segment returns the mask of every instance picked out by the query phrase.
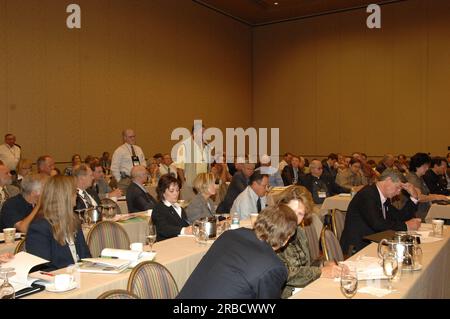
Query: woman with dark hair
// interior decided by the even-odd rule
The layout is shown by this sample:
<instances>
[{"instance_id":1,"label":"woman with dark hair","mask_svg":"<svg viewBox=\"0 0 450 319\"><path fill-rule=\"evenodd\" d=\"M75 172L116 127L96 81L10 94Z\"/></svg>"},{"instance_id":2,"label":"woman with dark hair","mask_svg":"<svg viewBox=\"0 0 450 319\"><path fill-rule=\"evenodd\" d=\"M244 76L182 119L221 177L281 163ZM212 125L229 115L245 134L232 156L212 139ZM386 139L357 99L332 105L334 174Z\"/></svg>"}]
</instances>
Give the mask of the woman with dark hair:
<instances>
[{"instance_id":1,"label":"woman with dark hair","mask_svg":"<svg viewBox=\"0 0 450 319\"><path fill-rule=\"evenodd\" d=\"M156 190L159 203L154 208L152 214L152 221L156 228L157 232L157 241L159 241L185 234L192 234L192 229L188 222L185 210L177 204L181 186L179 180L171 175L165 174L159 180Z\"/></svg>"},{"instance_id":2,"label":"woman with dark hair","mask_svg":"<svg viewBox=\"0 0 450 319\"><path fill-rule=\"evenodd\" d=\"M254 229L243 228L225 231L214 243L197 266L178 295L178 299L260 299L279 298L288 273L286 267L274 252L284 246L295 232L297 225L297 218L292 210L287 205L278 205L272 207L268 207L261 211L254 225Z\"/></svg>"},{"instance_id":3,"label":"woman with dark hair","mask_svg":"<svg viewBox=\"0 0 450 319\"><path fill-rule=\"evenodd\" d=\"M80 259L92 257L91 256L83 234L79 218L73 211L76 200L76 187L74 178L66 176L54 176L47 181L42 192L39 210L36 218L29 226L26 238L26 248L27 252L50 261L48 265L48 270L52 270L67 267L68 265L77 263Z\"/></svg>"},{"instance_id":4,"label":"woman with dark hair","mask_svg":"<svg viewBox=\"0 0 450 319\"><path fill-rule=\"evenodd\" d=\"M421 218L424 221L430 207L430 202L437 200L447 200L446 195L434 194L430 194L430 191L425 182L423 177L429 168L430 167L431 159L429 155L425 153L417 153L410 158L409 172L406 177L408 182L420 190L419 201L417 212L417 217Z\"/></svg>"},{"instance_id":5,"label":"woman with dark hair","mask_svg":"<svg viewBox=\"0 0 450 319\"><path fill-rule=\"evenodd\" d=\"M305 187L301 186L292 185L280 193L274 196L274 202L278 204L284 204L291 208L296 213L298 225L295 235L291 237L287 245L280 249L277 253L288 269L288 277L281 298L289 298L295 288L302 288L320 277L331 278L337 277L342 269L333 262L326 262L323 267L315 266L311 265L309 246L306 234L301 224L308 225L310 222L310 216L313 206L313 202L311 194Z\"/></svg>"},{"instance_id":6,"label":"woman with dark hair","mask_svg":"<svg viewBox=\"0 0 450 319\"><path fill-rule=\"evenodd\" d=\"M66 176L72 176L73 167L75 167L81 164L81 156L78 154L74 154L72 157L71 161L72 165L66 168L65 167L64 174ZM59 173L58 175L60 175Z\"/></svg>"}]
</instances>

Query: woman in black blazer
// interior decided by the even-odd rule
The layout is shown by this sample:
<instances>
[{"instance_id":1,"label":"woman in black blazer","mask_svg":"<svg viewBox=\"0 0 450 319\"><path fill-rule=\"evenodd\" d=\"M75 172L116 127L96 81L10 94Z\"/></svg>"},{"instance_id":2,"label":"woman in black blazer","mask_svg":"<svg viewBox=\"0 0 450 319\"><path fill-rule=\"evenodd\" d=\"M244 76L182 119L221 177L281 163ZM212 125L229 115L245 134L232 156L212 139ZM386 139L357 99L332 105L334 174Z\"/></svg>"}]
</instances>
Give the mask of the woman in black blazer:
<instances>
[{"instance_id":1,"label":"woman in black blazer","mask_svg":"<svg viewBox=\"0 0 450 319\"><path fill-rule=\"evenodd\" d=\"M26 242L26 250L30 253L50 261L46 268L49 270L59 269L75 263L84 258L89 258L91 256L81 229L80 221L73 210L76 200L76 187L74 178L66 176L54 176L49 179L45 185L42 192L40 206L37 217L30 225L27 233Z\"/></svg>"},{"instance_id":2,"label":"woman in black blazer","mask_svg":"<svg viewBox=\"0 0 450 319\"><path fill-rule=\"evenodd\" d=\"M186 213L183 208L178 205L177 202L180 191L180 185L178 180L172 176L167 174L160 177L158 182L157 189L156 189L159 202L152 211L152 221L157 231L157 241L163 240L178 236L180 234L192 234L192 229L187 220Z\"/></svg>"}]
</instances>

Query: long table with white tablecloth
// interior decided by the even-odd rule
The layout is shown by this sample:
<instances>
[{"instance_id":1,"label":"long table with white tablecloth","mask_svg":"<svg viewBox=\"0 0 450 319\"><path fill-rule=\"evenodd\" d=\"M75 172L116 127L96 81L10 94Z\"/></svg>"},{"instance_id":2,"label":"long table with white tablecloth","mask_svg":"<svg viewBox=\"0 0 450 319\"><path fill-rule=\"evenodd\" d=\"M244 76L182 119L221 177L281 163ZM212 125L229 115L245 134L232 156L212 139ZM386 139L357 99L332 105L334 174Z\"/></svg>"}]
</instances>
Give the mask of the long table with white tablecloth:
<instances>
[{"instance_id":1,"label":"long table with white tablecloth","mask_svg":"<svg viewBox=\"0 0 450 319\"><path fill-rule=\"evenodd\" d=\"M416 298L450 298L450 228L445 226L442 240L430 243L423 243L421 246L423 252L422 269L417 271L409 272L403 271L399 282L393 282L393 292L382 297L382 298L387 299ZM292 296L291 299L346 299L340 291L340 283L332 279L320 278ZM366 256L377 257L377 244L373 243L368 246L350 258L350 260L356 260L360 256ZM365 286L372 285L378 288L386 289L387 285L387 280L378 280L376 281L358 281L359 289ZM370 294L358 292L353 298L356 299L380 298ZM421 228L431 229L429 223Z\"/></svg>"},{"instance_id":2,"label":"long table with white tablecloth","mask_svg":"<svg viewBox=\"0 0 450 319\"><path fill-rule=\"evenodd\" d=\"M199 245L193 237L176 237L170 239L155 243L153 249L156 253L155 261L160 263L167 267L173 276L180 290L211 245ZM119 274L108 274L80 273L80 287L70 291L59 293L55 293L44 291L25 297L32 299L91 299L96 298L104 292L115 289L126 289L129 276L132 271L128 270ZM55 273L66 273L66 268L52 272Z\"/></svg>"}]
</instances>

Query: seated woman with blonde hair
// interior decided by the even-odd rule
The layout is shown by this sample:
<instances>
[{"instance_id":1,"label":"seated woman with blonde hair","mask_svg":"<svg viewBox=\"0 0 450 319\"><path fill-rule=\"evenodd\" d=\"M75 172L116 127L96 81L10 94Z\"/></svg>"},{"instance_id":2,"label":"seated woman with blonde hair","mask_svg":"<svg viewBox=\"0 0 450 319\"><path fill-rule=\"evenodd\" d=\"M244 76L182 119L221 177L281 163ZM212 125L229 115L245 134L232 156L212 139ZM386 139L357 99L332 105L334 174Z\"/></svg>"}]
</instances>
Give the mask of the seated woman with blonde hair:
<instances>
[{"instance_id":1,"label":"seated woman with blonde hair","mask_svg":"<svg viewBox=\"0 0 450 319\"><path fill-rule=\"evenodd\" d=\"M199 173L193 182L193 186L197 193L189 205L186 209L187 220L191 223L195 222L194 221L204 217L214 216L215 212L215 206L213 202L210 197L216 194L215 178L213 173Z\"/></svg>"},{"instance_id":2,"label":"seated woman with blonde hair","mask_svg":"<svg viewBox=\"0 0 450 319\"><path fill-rule=\"evenodd\" d=\"M87 258L91 257L90 253L81 228L80 220L73 211L76 201L76 186L74 177L64 176L54 176L49 179L43 188L39 210L36 217L29 227L26 239L26 250L30 253L50 261L45 267L49 270L59 269L78 262L83 258Z\"/></svg>"},{"instance_id":3,"label":"seated woman with blonde hair","mask_svg":"<svg viewBox=\"0 0 450 319\"><path fill-rule=\"evenodd\" d=\"M341 268L333 262L326 262L323 267L313 266L311 264L310 254L307 237L305 232L301 226L302 222L307 225L309 224L311 211L313 206L312 194L304 186L291 185L282 192L276 195L274 199L276 204L284 204L291 208L296 213L298 225L295 235L291 237L287 245L280 249L277 253L288 269L288 278L282 294L282 298L287 298L291 296L294 288L302 288L320 277L333 278L340 274Z\"/></svg>"}]
</instances>

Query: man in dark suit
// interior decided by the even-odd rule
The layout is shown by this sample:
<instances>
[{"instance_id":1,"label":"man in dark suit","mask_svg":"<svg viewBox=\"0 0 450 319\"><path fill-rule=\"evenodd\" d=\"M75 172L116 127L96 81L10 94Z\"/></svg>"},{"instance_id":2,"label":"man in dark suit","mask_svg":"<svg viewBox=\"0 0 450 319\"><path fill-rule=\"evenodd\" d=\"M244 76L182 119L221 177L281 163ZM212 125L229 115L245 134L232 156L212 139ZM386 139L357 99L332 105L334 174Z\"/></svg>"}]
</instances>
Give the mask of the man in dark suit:
<instances>
[{"instance_id":1,"label":"man in dark suit","mask_svg":"<svg viewBox=\"0 0 450 319\"><path fill-rule=\"evenodd\" d=\"M282 289L287 278L287 269L274 252L284 246L295 232L297 221L295 213L288 206L273 206L263 210L257 218L254 229L242 228L224 232L215 242L204 256L183 287L177 298L182 299L244 299L280 298Z\"/></svg>"},{"instance_id":2,"label":"man in dark suit","mask_svg":"<svg viewBox=\"0 0 450 319\"><path fill-rule=\"evenodd\" d=\"M342 249L345 254L351 255L360 250L369 244L363 237L376 233L388 230L404 231L407 230L417 230L420 226L421 218L415 218L419 193L413 185L409 183L404 183L406 180L404 176L396 171L390 170L386 170L381 176L380 181L375 184L367 186L357 193L350 203L346 214L345 223L340 241ZM391 203L391 199L400 194L402 189L408 192L410 196L401 210L395 208Z\"/></svg>"},{"instance_id":3,"label":"man in dark suit","mask_svg":"<svg viewBox=\"0 0 450 319\"><path fill-rule=\"evenodd\" d=\"M89 208L98 206L101 202L99 197L97 193L91 189L92 184L94 179L92 171L88 164L81 164L74 167L72 174L76 179L77 194L76 205L76 210Z\"/></svg>"},{"instance_id":4,"label":"man in dark suit","mask_svg":"<svg viewBox=\"0 0 450 319\"><path fill-rule=\"evenodd\" d=\"M447 162L445 158L439 157L432 157L430 167L423 177L423 179L428 187L431 194L450 195L450 193L447 187L447 181L445 176L447 168Z\"/></svg>"},{"instance_id":5,"label":"man in dark suit","mask_svg":"<svg viewBox=\"0 0 450 319\"><path fill-rule=\"evenodd\" d=\"M336 166L337 160L338 162L338 158L337 154L333 153L330 153L327 158L327 159L322 161L323 169L323 173L331 176L333 180L335 180L338 172Z\"/></svg>"},{"instance_id":6,"label":"man in dark suit","mask_svg":"<svg viewBox=\"0 0 450 319\"><path fill-rule=\"evenodd\" d=\"M255 165L251 163L247 163L243 165L242 169L235 174L232 179L224 199L219 205L217 209L217 213L229 213L234 201L241 192L245 190L248 185L249 177L253 174Z\"/></svg>"},{"instance_id":7,"label":"man in dark suit","mask_svg":"<svg viewBox=\"0 0 450 319\"><path fill-rule=\"evenodd\" d=\"M310 173L300 177L300 181L301 185L305 186L311 193L315 204L322 204L326 197L332 196L336 195L340 193L348 193L351 191L349 189L342 187L335 183L331 176L327 174L323 174L323 169L322 164L319 160L315 159L311 161L310 168Z\"/></svg>"},{"instance_id":8,"label":"man in dark suit","mask_svg":"<svg viewBox=\"0 0 450 319\"><path fill-rule=\"evenodd\" d=\"M131 171L132 182L127 190L126 196L128 211L130 213L136 212L145 211L149 209L153 209L156 205L156 200L149 194L148 190L144 187L144 183L148 180L148 172L144 166L134 166Z\"/></svg>"},{"instance_id":9,"label":"man in dark suit","mask_svg":"<svg viewBox=\"0 0 450 319\"><path fill-rule=\"evenodd\" d=\"M282 172L281 175L285 186L294 185L299 185L300 183L300 179L301 175L304 175L303 170L304 166L304 162L302 161L301 161L300 157L296 156L293 155L291 159L291 163L284 167Z\"/></svg>"}]
</instances>

